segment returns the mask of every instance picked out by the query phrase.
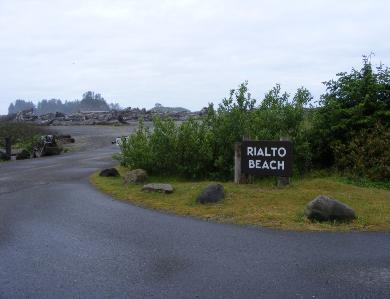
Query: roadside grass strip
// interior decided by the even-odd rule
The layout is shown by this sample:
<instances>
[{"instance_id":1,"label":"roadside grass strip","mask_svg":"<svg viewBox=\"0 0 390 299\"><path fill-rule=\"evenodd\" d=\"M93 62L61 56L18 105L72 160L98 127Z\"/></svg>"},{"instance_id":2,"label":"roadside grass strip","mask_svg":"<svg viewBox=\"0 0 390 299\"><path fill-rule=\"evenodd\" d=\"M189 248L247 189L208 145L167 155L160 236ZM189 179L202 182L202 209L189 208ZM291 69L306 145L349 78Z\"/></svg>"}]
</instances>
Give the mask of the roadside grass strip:
<instances>
[{"instance_id":1,"label":"roadside grass strip","mask_svg":"<svg viewBox=\"0 0 390 299\"><path fill-rule=\"evenodd\" d=\"M147 192L142 191L142 185L132 184L124 185L122 177L110 178L99 177L98 173L94 173L90 179L91 183L101 191L117 199L128 201L135 205L143 207L180 215L190 216L213 221L243 225L252 225L271 228L300 231L390 231L390 190L355 186L338 180L333 177L294 179L289 187L282 189L276 187L273 180L263 180L249 185L238 185L231 182L221 182L225 188L225 199L219 203L202 205L195 201L203 188L209 185L212 181L191 181L168 177L149 177L150 182L170 183L174 188L174 192L170 194ZM349 222L312 222L303 215L306 204L320 194L340 200L354 209L357 216L356 220ZM123 176L128 170L119 166L118 171Z\"/></svg>"}]
</instances>

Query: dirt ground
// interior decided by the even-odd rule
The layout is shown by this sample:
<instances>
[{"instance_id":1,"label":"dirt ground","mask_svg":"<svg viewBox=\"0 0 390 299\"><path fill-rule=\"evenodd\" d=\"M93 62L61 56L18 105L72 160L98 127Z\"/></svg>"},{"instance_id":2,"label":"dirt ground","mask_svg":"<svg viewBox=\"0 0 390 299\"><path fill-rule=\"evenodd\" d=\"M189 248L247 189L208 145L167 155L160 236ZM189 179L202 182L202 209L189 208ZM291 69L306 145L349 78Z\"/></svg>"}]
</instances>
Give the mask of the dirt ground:
<instances>
[{"instance_id":1,"label":"dirt ground","mask_svg":"<svg viewBox=\"0 0 390 299\"><path fill-rule=\"evenodd\" d=\"M106 147L111 145L113 140L117 137L123 136L127 136L133 132L138 127L138 123L135 123L124 126L57 126L49 127L53 134L69 134L75 139L75 143L67 145L65 146L71 151L84 151L90 149L94 149ZM146 126L151 126L151 124L145 123Z\"/></svg>"}]
</instances>

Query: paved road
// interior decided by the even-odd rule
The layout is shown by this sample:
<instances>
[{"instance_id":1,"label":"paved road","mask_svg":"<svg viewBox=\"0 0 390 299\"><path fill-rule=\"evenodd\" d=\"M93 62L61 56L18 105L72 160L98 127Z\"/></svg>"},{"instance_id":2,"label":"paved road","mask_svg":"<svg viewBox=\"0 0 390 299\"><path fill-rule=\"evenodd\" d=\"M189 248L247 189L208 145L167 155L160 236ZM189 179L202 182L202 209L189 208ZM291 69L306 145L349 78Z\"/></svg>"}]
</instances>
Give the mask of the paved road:
<instances>
[{"instance_id":1,"label":"paved road","mask_svg":"<svg viewBox=\"0 0 390 299\"><path fill-rule=\"evenodd\" d=\"M121 201L116 201L94 189L88 182L88 176L97 169L114 164L110 155L117 150L113 145L100 149L26 161L16 161L0 164L0 298L99 298L141 298L145 297L170 298L390 298L390 233L298 233L211 223L189 218L168 215L136 207Z\"/></svg>"}]
</instances>

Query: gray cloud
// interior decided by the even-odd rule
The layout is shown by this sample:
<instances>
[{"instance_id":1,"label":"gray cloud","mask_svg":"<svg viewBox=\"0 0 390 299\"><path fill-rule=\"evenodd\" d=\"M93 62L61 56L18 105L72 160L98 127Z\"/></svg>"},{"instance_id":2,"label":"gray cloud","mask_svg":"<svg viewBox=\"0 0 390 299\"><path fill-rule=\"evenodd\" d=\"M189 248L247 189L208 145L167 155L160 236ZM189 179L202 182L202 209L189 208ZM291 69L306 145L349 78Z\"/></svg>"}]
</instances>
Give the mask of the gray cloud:
<instances>
[{"instance_id":1,"label":"gray cloud","mask_svg":"<svg viewBox=\"0 0 390 299\"><path fill-rule=\"evenodd\" d=\"M390 5L388 1L225 1L221 0L197 1L193 0L141 1L82 1L78 0L56 1L0 0L0 113L5 113L10 102L18 98L36 101L53 97L70 100L81 97L82 93L88 90L99 92L109 101L117 101L124 106L142 106L151 107L157 101L167 105L179 105L198 110L210 101L217 102L242 81L249 80L249 86L254 97L260 97L276 83L281 83L283 88L291 92L302 85L308 88L317 96L323 91L322 81L330 79L339 71L348 71L352 66L359 67L362 55L375 51L374 63L381 61L388 65L390 58L390 45L385 38L390 24L388 16Z\"/></svg>"}]
</instances>

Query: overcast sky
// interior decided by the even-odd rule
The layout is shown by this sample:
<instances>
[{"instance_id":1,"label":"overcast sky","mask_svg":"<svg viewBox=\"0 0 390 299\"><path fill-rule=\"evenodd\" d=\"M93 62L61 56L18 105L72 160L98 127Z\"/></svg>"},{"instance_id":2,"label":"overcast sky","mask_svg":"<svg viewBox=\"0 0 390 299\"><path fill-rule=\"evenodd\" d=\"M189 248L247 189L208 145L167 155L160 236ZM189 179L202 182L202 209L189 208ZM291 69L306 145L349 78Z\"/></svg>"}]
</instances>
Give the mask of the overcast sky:
<instances>
[{"instance_id":1,"label":"overcast sky","mask_svg":"<svg viewBox=\"0 0 390 299\"><path fill-rule=\"evenodd\" d=\"M101 93L107 101L120 103L124 107L152 107L157 101L167 106L183 106L196 111L211 102L217 103L244 80L248 80L250 90L255 98L260 98L277 83L290 92L303 85L317 97L324 91L321 82L333 78L336 73L361 66L361 55L375 52L374 63L390 64L390 1L328 0L309 1L213 0L202 1L198 0L142 0L135 1L95 0L91 1L73 0L0 0L0 114L5 114L10 102L20 98L36 102L42 99L59 98L65 100L80 99L83 92L90 90Z\"/></svg>"}]
</instances>

